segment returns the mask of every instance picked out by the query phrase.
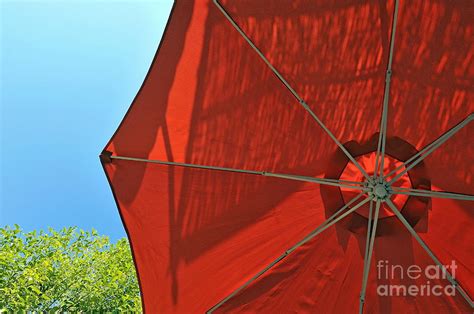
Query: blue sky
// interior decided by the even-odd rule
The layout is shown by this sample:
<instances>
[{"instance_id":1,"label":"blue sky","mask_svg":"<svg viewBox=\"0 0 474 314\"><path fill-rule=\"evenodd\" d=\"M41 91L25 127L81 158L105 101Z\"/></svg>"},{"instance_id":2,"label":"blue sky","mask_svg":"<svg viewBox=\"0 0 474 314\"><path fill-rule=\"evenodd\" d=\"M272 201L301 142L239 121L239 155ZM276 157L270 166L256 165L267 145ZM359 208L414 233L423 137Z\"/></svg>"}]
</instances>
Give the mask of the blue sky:
<instances>
[{"instance_id":1,"label":"blue sky","mask_svg":"<svg viewBox=\"0 0 474 314\"><path fill-rule=\"evenodd\" d=\"M159 42L172 5L172 0L94 1L90 0L36 1L0 0L1 10L1 76L0 173L1 177L0 202L0 226L18 224L26 231L51 227L77 226L84 229L94 228L115 240L125 235L112 195L99 161L98 155L118 125L143 81Z\"/></svg>"}]
</instances>

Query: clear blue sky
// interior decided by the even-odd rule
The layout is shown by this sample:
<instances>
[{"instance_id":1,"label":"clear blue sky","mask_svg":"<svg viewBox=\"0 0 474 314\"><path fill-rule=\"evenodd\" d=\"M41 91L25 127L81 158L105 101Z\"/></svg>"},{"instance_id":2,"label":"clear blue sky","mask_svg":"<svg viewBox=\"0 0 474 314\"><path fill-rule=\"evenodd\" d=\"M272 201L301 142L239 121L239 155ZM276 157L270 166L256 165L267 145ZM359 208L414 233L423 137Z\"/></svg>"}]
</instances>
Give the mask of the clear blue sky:
<instances>
[{"instance_id":1,"label":"clear blue sky","mask_svg":"<svg viewBox=\"0 0 474 314\"><path fill-rule=\"evenodd\" d=\"M1 12L1 131L0 160L1 189L0 200L0 226L17 223L26 231L51 227L77 226L84 229L96 228L101 234L109 235L113 241L125 235L112 195L99 161L98 155L115 130L143 81L159 42L172 5L172 0L95 1L91 0L37 1L0 0Z\"/></svg>"}]
</instances>

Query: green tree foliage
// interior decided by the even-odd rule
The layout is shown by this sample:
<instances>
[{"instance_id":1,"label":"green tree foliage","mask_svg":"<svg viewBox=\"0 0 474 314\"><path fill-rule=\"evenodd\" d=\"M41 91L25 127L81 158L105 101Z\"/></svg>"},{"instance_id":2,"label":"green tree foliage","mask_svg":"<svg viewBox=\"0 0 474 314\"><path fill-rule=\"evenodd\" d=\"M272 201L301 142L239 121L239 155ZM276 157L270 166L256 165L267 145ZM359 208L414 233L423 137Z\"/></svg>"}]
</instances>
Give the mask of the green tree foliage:
<instances>
[{"instance_id":1,"label":"green tree foliage","mask_svg":"<svg viewBox=\"0 0 474 314\"><path fill-rule=\"evenodd\" d=\"M47 232L23 232L16 224L15 227L0 228L0 313L4 311L11 312L26 311L71 312L88 311L113 312L118 311L141 312L141 304L137 279L127 239L122 239L112 245L107 237L98 235L96 231L88 232L74 228L65 228L59 231L51 229Z\"/></svg>"}]
</instances>

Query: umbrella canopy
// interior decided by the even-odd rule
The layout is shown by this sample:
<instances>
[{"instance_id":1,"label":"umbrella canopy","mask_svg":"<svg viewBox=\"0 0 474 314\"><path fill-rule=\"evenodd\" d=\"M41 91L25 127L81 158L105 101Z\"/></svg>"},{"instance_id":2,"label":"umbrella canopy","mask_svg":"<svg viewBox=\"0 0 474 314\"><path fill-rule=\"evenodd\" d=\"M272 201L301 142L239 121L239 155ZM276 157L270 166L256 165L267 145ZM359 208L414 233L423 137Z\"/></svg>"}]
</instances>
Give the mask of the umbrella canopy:
<instances>
[{"instance_id":1,"label":"umbrella canopy","mask_svg":"<svg viewBox=\"0 0 474 314\"><path fill-rule=\"evenodd\" d=\"M143 84L125 118L100 156L129 237L139 278L144 310L151 313L328 312L471 312L474 289L472 228L474 191L474 122L474 30L472 1L450 1L262 0L176 1L159 48ZM392 286L413 289L407 296L384 291ZM444 276L432 276L425 270L440 268Z\"/></svg>"}]
</instances>

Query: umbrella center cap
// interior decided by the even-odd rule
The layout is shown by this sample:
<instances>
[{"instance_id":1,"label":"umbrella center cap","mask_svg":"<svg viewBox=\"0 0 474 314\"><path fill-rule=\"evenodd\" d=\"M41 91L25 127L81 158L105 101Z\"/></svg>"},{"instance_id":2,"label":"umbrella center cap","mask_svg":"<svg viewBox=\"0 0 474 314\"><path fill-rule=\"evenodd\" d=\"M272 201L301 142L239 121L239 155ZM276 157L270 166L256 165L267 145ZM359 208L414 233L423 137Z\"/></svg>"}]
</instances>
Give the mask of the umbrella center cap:
<instances>
[{"instance_id":1,"label":"umbrella center cap","mask_svg":"<svg viewBox=\"0 0 474 314\"><path fill-rule=\"evenodd\" d=\"M373 188L373 193L376 198L381 199L386 199L389 194L390 194L385 185L386 184L381 183L377 183Z\"/></svg>"}]
</instances>

